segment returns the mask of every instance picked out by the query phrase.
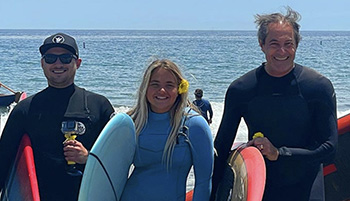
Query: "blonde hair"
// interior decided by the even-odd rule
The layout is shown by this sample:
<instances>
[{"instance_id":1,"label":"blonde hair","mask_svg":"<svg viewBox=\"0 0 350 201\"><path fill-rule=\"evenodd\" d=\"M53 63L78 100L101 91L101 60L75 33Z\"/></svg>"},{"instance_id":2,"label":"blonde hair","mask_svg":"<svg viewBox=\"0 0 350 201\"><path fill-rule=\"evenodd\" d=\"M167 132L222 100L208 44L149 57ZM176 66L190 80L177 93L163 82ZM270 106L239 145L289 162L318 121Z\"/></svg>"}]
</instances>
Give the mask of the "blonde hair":
<instances>
[{"instance_id":1,"label":"blonde hair","mask_svg":"<svg viewBox=\"0 0 350 201\"><path fill-rule=\"evenodd\" d=\"M178 86L184 78L178 66L173 62L167 59L163 59L161 60L157 59L150 64L146 69L144 73L142 81L137 94L137 103L128 113L134 121L135 125L136 132L137 138L147 123L148 118L149 106L150 108L146 95L147 91L152 74L156 70L154 69L163 68L167 70L173 74L177 82ZM181 120L184 114L184 108L192 105L188 99L188 92L184 92L186 93L179 94L174 104L169 111L171 120L170 124L172 128L169 135L164 148L163 157L163 161L166 161L167 165L170 165L173 152L176 142L179 129L181 125Z\"/></svg>"}]
</instances>

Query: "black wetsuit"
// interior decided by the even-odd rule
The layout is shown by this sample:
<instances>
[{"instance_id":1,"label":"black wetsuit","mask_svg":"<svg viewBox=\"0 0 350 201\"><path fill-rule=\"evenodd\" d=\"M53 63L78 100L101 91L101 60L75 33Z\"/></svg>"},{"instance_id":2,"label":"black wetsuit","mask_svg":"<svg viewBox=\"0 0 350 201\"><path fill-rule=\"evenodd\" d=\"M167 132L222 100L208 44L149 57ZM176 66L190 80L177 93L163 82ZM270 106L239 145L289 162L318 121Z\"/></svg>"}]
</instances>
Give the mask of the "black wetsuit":
<instances>
[{"instance_id":1,"label":"black wetsuit","mask_svg":"<svg viewBox=\"0 0 350 201\"><path fill-rule=\"evenodd\" d=\"M329 80L312 69L298 65L288 74L280 78L269 76L266 72L263 65L249 72L231 84L226 94L224 113L214 144L218 154L216 158L213 179L213 195L222 176L223 169L236 134L237 129L242 116L248 127L248 134L250 141L255 132L262 132L280 152L277 162L266 159L267 176L264 199L269 201L292 200L304 201L309 200L310 189L320 168L320 164L325 160L334 157L337 141L336 96L332 85Z\"/></svg>"},{"instance_id":2,"label":"black wetsuit","mask_svg":"<svg viewBox=\"0 0 350 201\"><path fill-rule=\"evenodd\" d=\"M81 142L86 149L90 150L94 142L114 111L113 107L107 99L100 95L90 92L78 87L73 84L66 88L60 89L49 87L38 93L18 103L10 114L0 140L0 189L2 189L5 181L9 173L9 169L15 157L19 143L23 134L27 133L31 140L33 149L41 201L77 201L79 189L80 188L81 176L76 177L68 175L65 170L67 162L64 158L63 151L63 142L65 138L61 130L62 121L69 120L75 120L81 122L85 125L86 129L85 133L77 137L77 140ZM83 170L85 165L76 164L78 169Z\"/></svg>"}]
</instances>

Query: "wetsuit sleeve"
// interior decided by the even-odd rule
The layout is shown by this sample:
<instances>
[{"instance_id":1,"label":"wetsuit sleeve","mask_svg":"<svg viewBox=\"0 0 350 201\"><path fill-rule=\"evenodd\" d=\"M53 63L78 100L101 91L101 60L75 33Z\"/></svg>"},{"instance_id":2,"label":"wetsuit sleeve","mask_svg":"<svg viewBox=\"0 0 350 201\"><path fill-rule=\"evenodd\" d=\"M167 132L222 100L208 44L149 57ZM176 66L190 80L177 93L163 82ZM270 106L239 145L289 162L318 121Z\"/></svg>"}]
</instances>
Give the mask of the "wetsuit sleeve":
<instances>
[{"instance_id":1,"label":"wetsuit sleeve","mask_svg":"<svg viewBox=\"0 0 350 201\"><path fill-rule=\"evenodd\" d=\"M328 79L319 80L320 85L314 86L310 85L313 91L312 95L307 96L309 108L312 113L313 138L316 140L313 146L307 149L295 148L281 147L278 149L280 154L279 158L292 158L298 160L306 160L312 162L323 162L328 159L334 157L337 143L337 128L336 105L336 96L332 85Z\"/></svg>"},{"instance_id":2,"label":"wetsuit sleeve","mask_svg":"<svg viewBox=\"0 0 350 201\"><path fill-rule=\"evenodd\" d=\"M0 140L0 190L2 190L9 174L10 168L13 163L16 156L20 141L25 131L24 131L22 123L26 121L25 120L22 110L17 105L10 114L8 118L7 122L3 130Z\"/></svg>"},{"instance_id":3,"label":"wetsuit sleeve","mask_svg":"<svg viewBox=\"0 0 350 201\"><path fill-rule=\"evenodd\" d=\"M214 200L217 188L222 178L227 159L232 146L234 140L236 136L236 134L241 118L241 113L237 97L238 97L232 88L230 86L226 94L224 110L222 118L216 138L215 136L214 146L216 150L213 175L211 200Z\"/></svg>"},{"instance_id":4,"label":"wetsuit sleeve","mask_svg":"<svg viewBox=\"0 0 350 201\"><path fill-rule=\"evenodd\" d=\"M212 119L213 117L213 112L212 107L210 103L211 102L207 102L209 103L209 112L210 118L208 119Z\"/></svg>"},{"instance_id":5,"label":"wetsuit sleeve","mask_svg":"<svg viewBox=\"0 0 350 201\"><path fill-rule=\"evenodd\" d=\"M213 139L211 131L205 119L201 116L194 116L189 119L189 125L188 123L189 130L188 134L189 134L190 141L192 145L192 153L193 163L195 178L195 184L194 188L193 201L202 201L209 200L211 189L211 180L213 168L214 155L213 146Z\"/></svg>"}]
</instances>

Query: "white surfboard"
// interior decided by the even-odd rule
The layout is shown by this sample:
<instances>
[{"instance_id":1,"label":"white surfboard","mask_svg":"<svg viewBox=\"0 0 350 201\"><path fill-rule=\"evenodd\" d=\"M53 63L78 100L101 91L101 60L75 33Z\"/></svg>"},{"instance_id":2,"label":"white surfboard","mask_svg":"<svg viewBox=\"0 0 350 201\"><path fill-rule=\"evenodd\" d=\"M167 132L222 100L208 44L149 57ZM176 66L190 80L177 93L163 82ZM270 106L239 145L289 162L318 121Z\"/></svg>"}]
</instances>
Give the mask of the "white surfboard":
<instances>
[{"instance_id":1,"label":"white surfboard","mask_svg":"<svg viewBox=\"0 0 350 201\"><path fill-rule=\"evenodd\" d=\"M136 140L134 123L128 115L124 113L119 113L113 117L106 125L90 151L84 172L80 189L79 197L78 201L94 201L98 200L109 201L119 201L128 177L130 165L132 164L136 147Z\"/></svg>"}]
</instances>

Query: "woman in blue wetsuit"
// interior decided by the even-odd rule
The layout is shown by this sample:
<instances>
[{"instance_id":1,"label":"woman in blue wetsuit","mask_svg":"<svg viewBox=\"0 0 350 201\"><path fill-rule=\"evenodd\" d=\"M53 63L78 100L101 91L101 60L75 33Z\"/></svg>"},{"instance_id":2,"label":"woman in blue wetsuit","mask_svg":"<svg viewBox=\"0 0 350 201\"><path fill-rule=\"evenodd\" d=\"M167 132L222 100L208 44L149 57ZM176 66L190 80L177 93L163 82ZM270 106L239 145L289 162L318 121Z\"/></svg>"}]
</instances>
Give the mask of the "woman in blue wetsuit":
<instances>
[{"instance_id":1,"label":"woman in blue wetsuit","mask_svg":"<svg viewBox=\"0 0 350 201\"><path fill-rule=\"evenodd\" d=\"M134 160L135 169L128 180L122 196L122 201L160 201L164 200L171 201L184 201L186 196L186 180L191 167L193 166L195 177L195 184L194 188L193 201L204 201L209 200L211 189L211 179L213 164L213 143L211 131L205 119L191 108L192 107L188 99L188 83L183 77L179 69L176 64L169 60L156 60L149 65L145 72L138 94L138 98L136 106L129 113L135 123L138 145Z\"/></svg>"}]
</instances>

